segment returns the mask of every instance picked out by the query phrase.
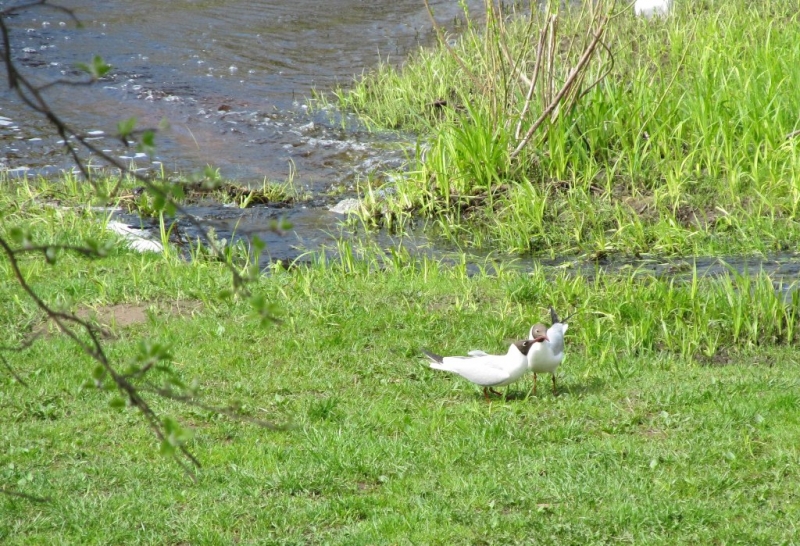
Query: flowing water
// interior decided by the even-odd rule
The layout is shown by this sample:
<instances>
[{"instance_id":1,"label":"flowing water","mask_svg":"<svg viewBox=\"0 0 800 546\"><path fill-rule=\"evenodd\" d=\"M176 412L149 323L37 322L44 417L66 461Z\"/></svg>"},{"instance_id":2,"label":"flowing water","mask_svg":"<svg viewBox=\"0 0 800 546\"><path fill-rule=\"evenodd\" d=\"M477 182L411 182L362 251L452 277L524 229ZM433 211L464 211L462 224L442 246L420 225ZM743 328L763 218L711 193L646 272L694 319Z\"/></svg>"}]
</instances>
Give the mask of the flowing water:
<instances>
[{"instance_id":1,"label":"flowing water","mask_svg":"<svg viewBox=\"0 0 800 546\"><path fill-rule=\"evenodd\" d=\"M256 234L269 241L270 257L287 259L336 241L342 217L327 210L337 200L354 195L357 182L401 167L414 139L365 131L354 119L329 111L309 112L305 102L315 89L325 93L353 81L354 77L381 61L398 62L434 37L428 14L420 0L371 1L347 0L286 2L230 0L113 1L59 0L58 4L71 9L84 26L78 30L66 13L42 7L27 11L11 19L15 58L26 74L38 82L81 76L74 67L98 54L114 69L93 87L53 86L44 94L56 111L106 151L138 168L188 174L212 164L222 176L248 186L292 178L298 190L314 195L310 203L290 209L255 207L243 210L220 207L194 207L191 213L213 223L220 237L229 239L232 232ZM0 104L0 168L15 173L54 173L72 166L61 141L44 122L6 91ZM154 127L168 119L169 129L158 134L155 160L124 148L112 137L118 121L135 117L139 127ZM455 1L431 1L438 19L451 28L464 15ZM267 229L271 220L282 216L294 225L289 234L278 238ZM481 1L472 1L469 7L479 9Z\"/></svg>"},{"instance_id":2,"label":"flowing water","mask_svg":"<svg viewBox=\"0 0 800 546\"><path fill-rule=\"evenodd\" d=\"M309 112L305 101L315 91L328 92L382 61L398 62L422 45L433 43L434 33L422 0L345 0L280 2L275 0L212 0L128 1L53 0L72 10L83 26L79 29L66 13L41 6L11 18L13 57L31 79L40 83L66 78L80 78L74 67L98 54L114 68L100 83L90 87L50 86L44 94L55 110L107 152L142 169L192 173L212 164L224 177L249 186L292 178L297 188L313 195L311 202L290 209L259 206L243 209L209 205L192 207L190 213L213 224L220 238L231 239L234 234L257 234L268 243L268 259L294 259L309 250L317 250L353 233L341 229L341 217L328 209L338 199L354 195L357 182L401 167L414 137L367 132L355 120L332 111ZM44 122L5 89L0 104L0 169L15 173L53 173L73 167L61 141ZM154 160L123 147L113 136L117 122L135 116L139 127L155 127L167 119L170 127L158 135ZM724 260L740 271L762 269L793 279L800 268L795 254L752 260ZM419 230L400 241L409 250L445 257L456 250L429 240ZM438 21L453 29L464 19L463 13L455 0L430 0ZM603 264L603 268L635 267L661 274L682 274L680 264L646 261L639 263ZM575 261L546 261L541 264L590 274L598 264ZM268 228L276 218L285 218L294 225L288 234L277 235ZM369 236L380 246L393 246L399 242L384 233ZM721 261L700 259L698 266L714 275ZM466 2L473 13L479 13L483 0ZM488 255L475 256L474 262L492 265ZM0 9L23 2L0 0ZM511 266L531 267L530 257Z\"/></svg>"}]
</instances>

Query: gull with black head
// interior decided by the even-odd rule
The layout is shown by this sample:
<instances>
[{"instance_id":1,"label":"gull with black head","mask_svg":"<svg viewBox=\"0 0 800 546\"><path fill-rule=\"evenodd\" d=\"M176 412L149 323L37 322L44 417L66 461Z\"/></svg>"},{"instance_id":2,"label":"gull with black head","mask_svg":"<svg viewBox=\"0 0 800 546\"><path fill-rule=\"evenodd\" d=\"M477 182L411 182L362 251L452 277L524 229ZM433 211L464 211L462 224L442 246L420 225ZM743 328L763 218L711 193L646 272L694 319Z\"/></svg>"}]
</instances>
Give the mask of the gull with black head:
<instances>
[{"instance_id":1,"label":"gull with black head","mask_svg":"<svg viewBox=\"0 0 800 546\"><path fill-rule=\"evenodd\" d=\"M544 335L545 341L535 344L527 354L528 368L534 375L534 381L531 394L536 394L537 380L537 373L550 373L552 377L553 393L556 394L556 371L563 360L565 348L564 335L568 328L566 321L569 317L561 321L553 308L550 306L550 314L553 325L549 328L540 323L533 325L529 333L529 339L539 339Z\"/></svg>"}]
</instances>

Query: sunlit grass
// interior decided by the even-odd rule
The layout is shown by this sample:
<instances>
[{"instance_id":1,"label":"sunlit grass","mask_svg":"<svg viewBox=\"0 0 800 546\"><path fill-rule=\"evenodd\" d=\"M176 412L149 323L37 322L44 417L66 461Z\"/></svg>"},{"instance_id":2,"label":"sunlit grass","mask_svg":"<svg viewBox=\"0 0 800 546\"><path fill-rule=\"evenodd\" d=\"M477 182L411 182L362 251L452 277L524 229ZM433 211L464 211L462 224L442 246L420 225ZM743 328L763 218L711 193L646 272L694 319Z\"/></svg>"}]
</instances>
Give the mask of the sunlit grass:
<instances>
[{"instance_id":1,"label":"sunlit grass","mask_svg":"<svg viewBox=\"0 0 800 546\"><path fill-rule=\"evenodd\" d=\"M168 344L181 377L196 381L205 402L237 402L248 416L295 425L284 432L273 432L160 400L153 406L194 430L190 446L204 464L193 483L170 459L159 457L157 443L134 411L109 408L110 394L84 386L94 365L54 330L23 352L5 354L28 388L0 373L0 485L51 500L43 504L0 494L0 540L3 544L210 543L514 543L575 544L618 542L658 544L741 543L792 543L800 506L798 464L800 385L797 348L800 301L793 287L776 285L767 275L700 278L689 268L682 277L662 278L635 272L589 278L538 268L529 275L501 267L497 274L470 275L466 262L447 265L397 249L382 251L341 243L335 254L287 271L276 267L251 288L279 306L281 323L264 328L245 301L214 296L230 285L229 272L218 262L136 254L116 245L107 259L88 261L69 254L60 255L56 267L26 257L22 270L45 300L69 308L145 305L145 319L128 327L113 326L105 345L111 358L126 363L143 339ZM508 398L485 403L479 389L459 378L429 369L420 355L421 346L452 355L475 349L503 351L509 340L525 335L531 323L546 318L549 304L563 313L579 311L570 322L566 360L559 370L559 397L544 389L530 398L528 378L509 388ZM102 218L79 209L21 208L15 198L1 199L4 227L31 226L40 242L114 237L101 231ZM6 260L0 260L2 327L8 344L20 342L43 318L15 285ZM177 302L200 302L181 314L170 311Z\"/></svg>"}]
</instances>

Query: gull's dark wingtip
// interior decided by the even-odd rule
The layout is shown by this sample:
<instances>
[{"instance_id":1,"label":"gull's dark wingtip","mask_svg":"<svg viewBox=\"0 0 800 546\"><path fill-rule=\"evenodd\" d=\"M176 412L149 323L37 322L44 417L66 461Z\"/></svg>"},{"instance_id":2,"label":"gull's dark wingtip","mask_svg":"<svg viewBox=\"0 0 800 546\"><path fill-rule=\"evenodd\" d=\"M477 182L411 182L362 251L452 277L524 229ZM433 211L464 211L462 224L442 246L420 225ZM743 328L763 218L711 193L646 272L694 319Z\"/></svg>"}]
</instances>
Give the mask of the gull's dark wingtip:
<instances>
[{"instance_id":1,"label":"gull's dark wingtip","mask_svg":"<svg viewBox=\"0 0 800 546\"><path fill-rule=\"evenodd\" d=\"M443 358L442 356L422 348L421 351L424 355L428 357L431 361L437 363L441 363L443 362Z\"/></svg>"},{"instance_id":2,"label":"gull's dark wingtip","mask_svg":"<svg viewBox=\"0 0 800 546\"><path fill-rule=\"evenodd\" d=\"M577 310L568 316L563 319L559 319L559 318L553 307L551 305L550 310L550 314L551 320L553 324L557 323L568 324L566 323L580 311Z\"/></svg>"}]
</instances>

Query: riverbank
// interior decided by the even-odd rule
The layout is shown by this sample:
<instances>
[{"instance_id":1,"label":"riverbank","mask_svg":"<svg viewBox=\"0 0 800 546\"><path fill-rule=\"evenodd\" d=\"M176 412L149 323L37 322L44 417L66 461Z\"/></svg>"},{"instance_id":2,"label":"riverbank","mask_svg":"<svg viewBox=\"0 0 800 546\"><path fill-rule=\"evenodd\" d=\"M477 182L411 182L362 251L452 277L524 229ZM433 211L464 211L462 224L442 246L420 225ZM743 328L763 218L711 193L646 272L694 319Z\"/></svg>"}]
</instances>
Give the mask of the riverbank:
<instances>
[{"instance_id":1,"label":"riverbank","mask_svg":"<svg viewBox=\"0 0 800 546\"><path fill-rule=\"evenodd\" d=\"M467 248L486 248L539 255L724 255L774 252L795 247L800 233L798 218L800 166L800 99L794 91L800 84L800 28L796 3L784 1L758 3L711 1L699 5L677 2L669 18L636 19L627 3L618 3L604 20L603 3L593 3L600 12L562 11L552 22L545 11L520 19L491 18L488 27L473 25L446 46L422 51L398 69L386 64L338 94L340 104L376 127L417 131L421 136L414 166L394 183L387 199L373 200L370 185L364 184L369 211L363 216L367 225L401 225L415 214L430 218L440 235ZM597 32L602 37L580 77L581 84L567 91L565 101L542 118ZM536 63L540 37L544 44L556 43L543 66ZM537 126L530 139L525 141L526 129Z\"/></svg>"},{"instance_id":2,"label":"riverbank","mask_svg":"<svg viewBox=\"0 0 800 546\"><path fill-rule=\"evenodd\" d=\"M168 458L159 457L157 442L134 410L110 408L114 395L90 387L94 364L65 337L42 323L43 317L14 282L7 260L0 261L2 327L11 345L39 330L43 336L25 351L4 354L27 388L5 373L0 376L0 478L4 486L50 500L42 504L0 494L0 536L5 544L205 542L358 543L402 542L427 543L523 542L535 536L545 543L582 543L613 540L667 544L725 542L790 543L800 506L798 464L797 295L774 287L767 276L696 278L683 282L632 273L588 278L538 269L529 275L502 269L493 275L467 275L465 268L396 252L356 259L343 250L339 259L286 270L277 268L253 282L250 289L276 305L281 324L262 326L246 301L216 297L232 283L225 265L201 256L189 263L176 254L133 253L102 226L105 215L85 208L53 208L23 186L2 186L3 237L13 240L11 228L25 228L39 243L78 243L90 237L109 253L97 261L61 252L54 267L32 254L23 255L20 267L38 294L54 305L101 319L110 333L103 343L114 362L128 363L144 341L168 346L173 369L209 403L237 402L247 416L292 426L277 433L167 401L154 400L153 407L193 431L188 444L203 464L194 483ZM546 314L549 304L565 315L576 309L567 338L567 357L559 372L559 396L541 385L537 396L528 396L530 377L509 388L507 398L486 403L477 387L427 368L420 347L452 355L479 348L498 353Z\"/></svg>"}]
</instances>

